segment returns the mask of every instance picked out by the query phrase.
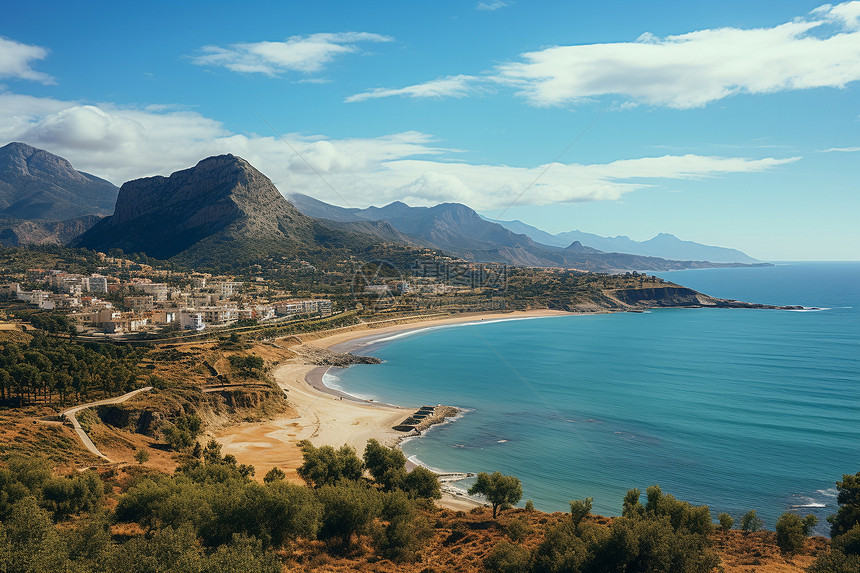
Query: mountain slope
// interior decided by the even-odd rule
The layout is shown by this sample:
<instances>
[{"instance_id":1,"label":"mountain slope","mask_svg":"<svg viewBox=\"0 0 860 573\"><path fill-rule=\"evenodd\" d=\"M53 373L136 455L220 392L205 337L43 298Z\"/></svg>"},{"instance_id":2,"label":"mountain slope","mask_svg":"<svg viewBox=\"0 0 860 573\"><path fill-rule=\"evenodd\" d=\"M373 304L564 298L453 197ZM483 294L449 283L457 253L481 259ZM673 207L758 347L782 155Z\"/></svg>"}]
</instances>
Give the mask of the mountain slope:
<instances>
[{"instance_id":1,"label":"mountain slope","mask_svg":"<svg viewBox=\"0 0 860 573\"><path fill-rule=\"evenodd\" d=\"M761 262L738 250L729 248L706 245L690 241L684 241L670 234L662 233L646 241L635 241L626 236L606 237L580 231L572 231L552 234L517 220L509 221L499 221L487 219L503 226L516 233L526 234L537 242L555 246L565 246L575 241L603 251L624 253L680 260L708 261L719 263L747 263L752 264Z\"/></svg>"},{"instance_id":2,"label":"mountain slope","mask_svg":"<svg viewBox=\"0 0 860 573\"><path fill-rule=\"evenodd\" d=\"M90 215L62 221L24 220L18 219L0 219L0 245L7 246L14 246L38 244L65 244L92 227L101 218L95 215Z\"/></svg>"},{"instance_id":3,"label":"mountain slope","mask_svg":"<svg viewBox=\"0 0 860 573\"><path fill-rule=\"evenodd\" d=\"M304 257L323 256L329 251L365 248L380 241L380 235L396 240L397 232L383 223L367 230L353 224L331 225L305 216L284 198L268 178L243 159L232 155L223 155L202 160L194 167L173 173L170 177L150 177L125 183L120 190L114 215L104 219L73 241L72 245L103 251L116 248L129 252L142 252L154 258L173 259L193 265L238 264L273 255Z\"/></svg>"},{"instance_id":4,"label":"mountain slope","mask_svg":"<svg viewBox=\"0 0 860 573\"><path fill-rule=\"evenodd\" d=\"M69 162L63 158L22 143L12 142L0 148L0 217L17 219L59 221L91 215L107 215L112 212L117 196L118 188L106 180L75 170Z\"/></svg>"},{"instance_id":5,"label":"mountain slope","mask_svg":"<svg viewBox=\"0 0 860 573\"><path fill-rule=\"evenodd\" d=\"M682 262L658 257L620 252L605 252L576 240L561 243L556 239L555 245L542 244L526 234L517 232L480 216L473 210L462 204L446 203L431 207L411 207L399 201L382 207L371 207L364 209L338 207L301 194L293 194L290 199L300 211L309 216L344 222L371 221L386 221L399 231L428 246L435 247L474 262L491 262L534 267L561 267L595 271L640 270L669 270L685 268L700 268L720 266L703 260Z\"/></svg>"}]
</instances>

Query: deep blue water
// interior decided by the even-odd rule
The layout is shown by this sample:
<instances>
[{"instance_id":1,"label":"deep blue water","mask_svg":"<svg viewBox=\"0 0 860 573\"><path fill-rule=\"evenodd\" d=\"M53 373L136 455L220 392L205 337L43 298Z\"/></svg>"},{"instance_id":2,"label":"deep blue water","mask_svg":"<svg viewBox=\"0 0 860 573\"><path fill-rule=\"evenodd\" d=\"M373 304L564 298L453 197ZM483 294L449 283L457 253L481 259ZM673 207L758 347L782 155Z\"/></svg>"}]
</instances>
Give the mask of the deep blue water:
<instances>
[{"instance_id":1,"label":"deep blue water","mask_svg":"<svg viewBox=\"0 0 860 573\"><path fill-rule=\"evenodd\" d=\"M825 308L814 312L753 310L669 309L643 313L557 317L478 324L419 331L381 341L360 349L386 360L382 365L356 366L326 378L349 392L403 405L444 403L469 409L457 422L433 428L425 437L403 444L404 451L428 466L448 471L501 471L521 478L525 494L542 510L568 510L568 500L593 496L595 513L618 515L626 489L657 484L677 497L737 516L755 508L770 529L786 508L818 515L820 534L829 529L823 518L835 511L835 482L844 473L860 472L860 263L796 263L767 268L727 269L662 273L665 278L712 295L756 302Z\"/></svg>"}]
</instances>

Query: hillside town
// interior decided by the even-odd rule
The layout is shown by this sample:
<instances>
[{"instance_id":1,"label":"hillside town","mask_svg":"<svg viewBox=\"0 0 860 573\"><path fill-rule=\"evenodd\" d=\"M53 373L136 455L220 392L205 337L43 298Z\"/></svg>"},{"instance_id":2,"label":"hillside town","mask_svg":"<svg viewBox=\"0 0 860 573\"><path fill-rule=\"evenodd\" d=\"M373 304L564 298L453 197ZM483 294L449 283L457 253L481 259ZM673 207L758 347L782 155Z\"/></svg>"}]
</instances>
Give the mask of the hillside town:
<instances>
[{"instance_id":1,"label":"hillside town","mask_svg":"<svg viewBox=\"0 0 860 573\"><path fill-rule=\"evenodd\" d=\"M124 259L101 256L106 266L99 267L100 273L85 275L73 273L60 269L29 268L19 282L0 283L0 300L22 302L42 310L62 310L76 323L78 334L116 338L181 331L196 331L233 325L240 321L273 322L300 317L329 316L333 313L332 300L325 298L291 298L287 293L272 289L262 278L252 282L239 281L227 276L214 276L208 273L188 273L160 270ZM27 285L39 285L28 290Z\"/></svg>"}]
</instances>

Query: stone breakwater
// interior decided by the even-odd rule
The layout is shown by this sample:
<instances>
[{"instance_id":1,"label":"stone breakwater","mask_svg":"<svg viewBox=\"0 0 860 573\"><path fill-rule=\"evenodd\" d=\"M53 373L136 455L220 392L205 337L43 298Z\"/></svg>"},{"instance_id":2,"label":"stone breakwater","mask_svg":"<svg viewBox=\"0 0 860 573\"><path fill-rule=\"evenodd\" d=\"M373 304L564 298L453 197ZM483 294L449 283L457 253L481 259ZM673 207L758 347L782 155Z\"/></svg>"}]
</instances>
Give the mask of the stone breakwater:
<instances>
[{"instance_id":1,"label":"stone breakwater","mask_svg":"<svg viewBox=\"0 0 860 573\"><path fill-rule=\"evenodd\" d=\"M434 406L425 406L420 408L402 422L393 428L398 431L418 433L419 434L433 425L441 423L447 419L455 416L460 412L456 407L440 405Z\"/></svg>"}]
</instances>

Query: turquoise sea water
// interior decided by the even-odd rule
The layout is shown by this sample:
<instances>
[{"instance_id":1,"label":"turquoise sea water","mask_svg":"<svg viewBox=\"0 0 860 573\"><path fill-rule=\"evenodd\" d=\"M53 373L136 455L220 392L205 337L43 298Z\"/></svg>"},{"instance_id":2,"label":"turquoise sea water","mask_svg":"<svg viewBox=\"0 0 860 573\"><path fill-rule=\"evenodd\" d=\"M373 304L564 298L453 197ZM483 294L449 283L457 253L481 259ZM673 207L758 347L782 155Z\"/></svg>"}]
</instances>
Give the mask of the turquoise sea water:
<instances>
[{"instance_id":1,"label":"turquoise sea water","mask_svg":"<svg viewBox=\"0 0 860 573\"><path fill-rule=\"evenodd\" d=\"M594 512L617 516L626 489L659 484L666 493L737 516L755 508L770 529L786 508L818 515L820 534L829 529L823 518L835 511L835 482L844 473L860 472L860 263L795 263L762 268L685 271L661 274L667 279L715 296L775 304L795 304L825 309L806 312L754 310L668 309L642 313L557 317L487 323L417 331L378 341L358 350L383 358L384 364L356 366L328 374L325 381L358 395L403 405L446 403L468 409L458 421L434 428L423 437L403 444L404 451L429 466L447 471L500 471L520 477L526 498L545 511L568 510L567 500L594 497Z\"/></svg>"}]
</instances>

